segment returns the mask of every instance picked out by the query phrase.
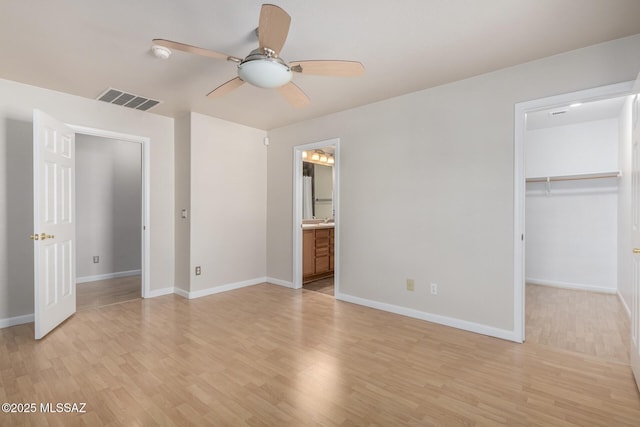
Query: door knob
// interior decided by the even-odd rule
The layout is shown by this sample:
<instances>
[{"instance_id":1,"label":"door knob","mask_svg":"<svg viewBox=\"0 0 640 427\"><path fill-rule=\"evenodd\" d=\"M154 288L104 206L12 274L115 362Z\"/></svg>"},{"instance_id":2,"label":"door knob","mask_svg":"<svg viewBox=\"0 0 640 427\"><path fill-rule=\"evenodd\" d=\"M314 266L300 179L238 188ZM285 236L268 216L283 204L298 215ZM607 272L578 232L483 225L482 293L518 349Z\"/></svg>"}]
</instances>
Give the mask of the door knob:
<instances>
[{"instance_id":1,"label":"door knob","mask_svg":"<svg viewBox=\"0 0 640 427\"><path fill-rule=\"evenodd\" d=\"M52 239L56 236L53 235L48 235L44 233L41 233L40 238L41 240Z\"/></svg>"},{"instance_id":2,"label":"door knob","mask_svg":"<svg viewBox=\"0 0 640 427\"><path fill-rule=\"evenodd\" d=\"M32 234L28 237L32 240L39 240L39 235L37 234Z\"/></svg>"},{"instance_id":3,"label":"door knob","mask_svg":"<svg viewBox=\"0 0 640 427\"><path fill-rule=\"evenodd\" d=\"M634 254L640 254L640 248L634 248L633 251Z\"/></svg>"}]
</instances>

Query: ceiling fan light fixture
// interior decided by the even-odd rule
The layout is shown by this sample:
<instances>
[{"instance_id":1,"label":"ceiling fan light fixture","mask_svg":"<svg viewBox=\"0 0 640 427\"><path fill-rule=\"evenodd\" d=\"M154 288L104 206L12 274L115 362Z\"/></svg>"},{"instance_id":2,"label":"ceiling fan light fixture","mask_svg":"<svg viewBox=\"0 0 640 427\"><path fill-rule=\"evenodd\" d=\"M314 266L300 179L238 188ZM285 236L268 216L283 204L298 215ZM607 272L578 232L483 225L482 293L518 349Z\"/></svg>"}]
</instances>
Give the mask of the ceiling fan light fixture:
<instances>
[{"instance_id":1,"label":"ceiling fan light fixture","mask_svg":"<svg viewBox=\"0 0 640 427\"><path fill-rule=\"evenodd\" d=\"M153 45L151 49L155 57L162 59L168 59L172 53L170 49L166 47L158 45Z\"/></svg>"},{"instance_id":2,"label":"ceiling fan light fixture","mask_svg":"<svg viewBox=\"0 0 640 427\"><path fill-rule=\"evenodd\" d=\"M261 88L277 88L283 86L291 81L292 77L292 73L288 65L278 57L271 57L254 51L243 61L238 66L238 76L244 81Z\"/></svg>"}]
</instances>

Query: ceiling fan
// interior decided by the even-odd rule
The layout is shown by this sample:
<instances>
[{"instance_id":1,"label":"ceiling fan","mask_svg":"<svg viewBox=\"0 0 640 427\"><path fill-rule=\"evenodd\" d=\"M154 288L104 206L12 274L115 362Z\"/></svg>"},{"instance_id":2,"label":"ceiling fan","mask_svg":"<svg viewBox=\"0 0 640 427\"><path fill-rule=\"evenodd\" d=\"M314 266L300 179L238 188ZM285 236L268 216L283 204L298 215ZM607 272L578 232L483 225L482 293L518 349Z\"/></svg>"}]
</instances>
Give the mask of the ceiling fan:
<instances>
[{"instance_id":1,"label":"ceiling fan","mask_svg":"<svg viewBox=\"0 0 640 427\"><path fill-rule=\"evenodd\" d=\"M213 98L219 97L241 86L246 82L261 88L277 88L280 93L289 103L298 108L306 106L310 101L306 94L296 85L291 81L294 72L313 75L338 76L346 77L359 76L364 73L364 67L360 62L352 61L328 60L317 60L295 61L286 63L279 55L288 35L291 18L284 10L277 6L270 4L262 4L258 27L256 31L258 35L259 47L251 52L245 59L194 46L164 39L152 39L155 45L213 58L226 60L236 63L238 76L217 87L206 96Z\"/></svg>"}]
</instances>

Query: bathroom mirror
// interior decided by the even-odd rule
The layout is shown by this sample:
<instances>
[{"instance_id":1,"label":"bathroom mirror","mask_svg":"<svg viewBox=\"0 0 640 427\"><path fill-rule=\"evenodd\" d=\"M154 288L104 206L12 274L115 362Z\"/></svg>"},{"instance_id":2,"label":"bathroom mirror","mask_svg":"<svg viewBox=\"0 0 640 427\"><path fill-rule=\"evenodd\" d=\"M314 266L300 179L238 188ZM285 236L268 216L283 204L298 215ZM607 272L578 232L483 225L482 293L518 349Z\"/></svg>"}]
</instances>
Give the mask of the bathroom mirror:
<instances>
[{"instance_id":1,"label":"bathroom mirror","mask_svg":"<svg viewBox=\"0 0 640 427\"><path fill-rule=\"evenodd\" d=\"M333 167L309 162L303 162L303 219L311 219L316 218L320 219L333 218Z\"/></svg>"}]
</instances>

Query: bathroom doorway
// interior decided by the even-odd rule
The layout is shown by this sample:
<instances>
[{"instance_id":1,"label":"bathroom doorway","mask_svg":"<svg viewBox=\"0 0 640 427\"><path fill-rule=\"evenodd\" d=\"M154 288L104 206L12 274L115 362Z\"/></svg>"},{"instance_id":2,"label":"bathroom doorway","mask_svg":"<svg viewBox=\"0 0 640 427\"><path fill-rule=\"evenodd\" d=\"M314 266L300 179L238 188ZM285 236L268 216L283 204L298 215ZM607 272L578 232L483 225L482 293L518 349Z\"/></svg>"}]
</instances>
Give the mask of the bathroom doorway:
<instances>
[{"instance_id":1,"label":"bathroom doorway","mask_svg":"<svg viewBox=\"0 0 640 427\"><path fill-rule=\"evenodd\" d=\"M339 197L339 140L333 139L294 147L294 213L293 217L294 255L294 288L300 288L333 296L339 294Z\"/></svg>"}]
</instances>

